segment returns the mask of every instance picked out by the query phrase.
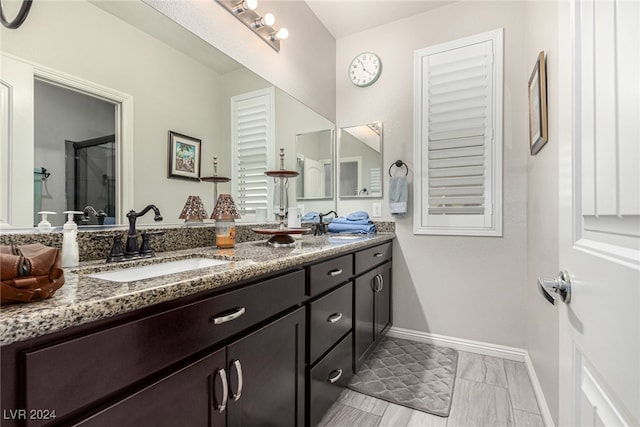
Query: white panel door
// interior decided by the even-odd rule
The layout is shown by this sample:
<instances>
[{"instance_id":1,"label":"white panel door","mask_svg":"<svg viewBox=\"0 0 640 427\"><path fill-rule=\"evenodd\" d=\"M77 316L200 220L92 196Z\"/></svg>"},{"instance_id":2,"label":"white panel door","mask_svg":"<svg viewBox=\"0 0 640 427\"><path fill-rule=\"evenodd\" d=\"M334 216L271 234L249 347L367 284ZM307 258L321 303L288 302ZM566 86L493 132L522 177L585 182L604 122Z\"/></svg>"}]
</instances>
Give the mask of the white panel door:
<instances>
[{"instance_id":1,"label":"white panel door","mask_svg":"<svg viewBox=\"0 0 640 427\"><path fill-rule=\"evenodd\" d=\"M570 273L572 289L571 302L560 306L560 424L570 426L603 426L640 425L640 88L640 1L606 0L587 1L573 0L559 4L560 87L560 266Z\"/></svg>"},{"instance_id":2,"label":"white panel door","mask_svg":"<svg viewBox=\"0 0 640 427\"><path fill-rule=\"evenodd\" d=\"M324 174L324 164L315 160L306 157L304 163L304 197L313 198L313 197L320 198L325 196L325 192L324 185L325 181Z\"/></svg>"}]
</instances>

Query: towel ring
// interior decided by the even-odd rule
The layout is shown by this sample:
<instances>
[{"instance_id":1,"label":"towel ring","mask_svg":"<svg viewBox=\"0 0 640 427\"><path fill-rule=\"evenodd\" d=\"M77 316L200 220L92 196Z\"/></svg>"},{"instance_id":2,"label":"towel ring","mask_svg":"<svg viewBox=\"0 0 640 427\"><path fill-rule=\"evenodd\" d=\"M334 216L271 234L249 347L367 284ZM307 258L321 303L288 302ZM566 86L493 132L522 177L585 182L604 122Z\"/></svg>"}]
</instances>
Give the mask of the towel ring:
<instances>
[{"instance_id":1,"label":"towel ring","mask_svg":"<svg viewBox=\"0 0 640 427\"><path fill-rule=\"evenodd\" d=\"M403 166L406 168L405 176L408 176L409 169L407 165L402 160L398 160L391 164L391 165L388 172L390 177L392 176L391 171L394 165L395 166L399 168Z\"/></svg>"}]
</instances>

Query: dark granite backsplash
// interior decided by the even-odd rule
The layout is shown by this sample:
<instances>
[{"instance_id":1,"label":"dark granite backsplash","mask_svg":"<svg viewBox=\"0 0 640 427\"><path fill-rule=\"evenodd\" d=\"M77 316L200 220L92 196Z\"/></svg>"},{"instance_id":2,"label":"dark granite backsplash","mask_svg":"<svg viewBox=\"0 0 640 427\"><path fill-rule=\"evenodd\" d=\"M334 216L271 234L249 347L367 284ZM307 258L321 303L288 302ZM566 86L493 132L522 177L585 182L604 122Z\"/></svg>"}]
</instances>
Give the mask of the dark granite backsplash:
<instances>
[{"instance_id":1,"label":"dark granite backsplash","mask_svg":"<svg viewBox=\"0 0 640 427\"><path fill-rule=\"evenodd\" d=\"M150 227L145 229L153 231L164 231L163 235L150 236L150 247L157 252L173 251L194 248L215 246L215 226L211 224L190 226L182 225L162 227ZM95 240L94 236L112 236L117 233L121 234L123 245L126 241L127 227L123 226L99 230L79 230L78 235L78 241L80 252L80 261L87 261L105 259L109 253L112 243L112 238L101 239ZM6 231L0 231L0 245L16 245L32 243L40 243L50 246L61 248L62 244L62 232L42 233L35 231L31 233L14 233ZM236 228L236 243L265 240L265 236L253 232L251 228L262 227L277 227L277 224L238 224ZM395 232L395 222L374 222L378 232ZM138 231L145 230L142 226Z\"/></svg>"}]
</instances>

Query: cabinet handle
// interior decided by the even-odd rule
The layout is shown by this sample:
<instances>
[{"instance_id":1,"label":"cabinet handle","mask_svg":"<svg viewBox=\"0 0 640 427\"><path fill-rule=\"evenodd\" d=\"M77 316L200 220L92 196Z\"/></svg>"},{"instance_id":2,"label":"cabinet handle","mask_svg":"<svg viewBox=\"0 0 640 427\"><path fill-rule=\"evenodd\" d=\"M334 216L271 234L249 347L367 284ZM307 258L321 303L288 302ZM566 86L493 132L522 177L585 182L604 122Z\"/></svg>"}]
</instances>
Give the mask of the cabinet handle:
<instances>
[{"instance_id":1,"label":"cabinet handle","mask_svg":"<svg viewBox=\"0 0 640 427\"><path fill-rule=\"evenodd\" d=\"M330 323L335 323L339 321L343 316L343 314L341 313L335 313L328 317L327 321Z\"/></svg>"},{"instance_id":2,"label":"cabinet handle","mask_svg":"<svg viewBox=\"0 0 640 427\"><path fill-rule=\"evenodd\" d=\"M378 290L377 292L383 291L382 290L384 286L384 276L383 278L382 274L377 275L379 276L380 285Z\"/></svg>"},{"instance_id":3,"label":"cabinet handle","mask_svg":"<svg viewBox=\"0 0 640 427\"><path fill-rule=\"evenodd\" d=\"M245 310L246 311L244 307L241 307L234 309L234 311L230 314L214 318L213 321L214 324L222 324L236 319L240 317L245 314Z\"/></svg>"},{"instance_id":4,"label":"cabinet handle","mask_svg":"<svg viewBox=\"0 0 640 427\"><path fill-rule=\"evenodd\" d=\"M232 392L231 397L234 401L238 401L240 398L242 393L243 385L243 378L241 364L239 360L234 360L232 363L233 367L237 370L238 380L237 393Z\"/></svg>"},{"instance_id":5,"label":"cabinet handle","mask_svg":"<svg viewBox=\"0 0 640 427\"><path fill-rule=\"evenodd\" d=\"M374 292L378 292L380 288L380 274L376 274L373 279L372 282L372 289Z\"/></svg>"},{"instance_id":6,"label":"cabinet handle","mask_svg":"<svg viewBox=\"0 0 640 427\"><path fill-rule=\"evenodd\" d=\"M373 256L377 258L382 257L383 255L383 253L378 252L373 255Z\"/></svg>"},{"instance_id":7,"label":"cabinet handle","mask_svg":"<svg viewBox=\"0 0 640 427\"><path fill-rule=\"evenodd\" d=\"M328 378L328 382L332 384L333 384L338 381L341 377L343 373L343 371L342 369L338 369L336 370L335 370L330 373L330 377Z\"/></svg>"},{"instance_id":8,"label":"cabinet handle","mask_svg":"<svg viewBox=\"0 0 640 427\"><path fill-rule=\"evenodd\" d=\"M220 369L215 372L219 376L222 383L222 403L214 406L214 409L220 413L221 413L225 410L228 399L228 384L225 369ZM212 391L211 389L212 398L215 403L215 375L212 381Z\"/></svg>"},{"instance_id":9,"label":"cabinet handle","mask_svg":"<svg viewBox=\"0 0 640 427\"><path fill-rule=\"evenodd\" d=\"M328 273L331 276L337 276L341 274L342 274L343 270L341 269L335 269L337 270L333 270Z\"/></svg>"}]
</instances>

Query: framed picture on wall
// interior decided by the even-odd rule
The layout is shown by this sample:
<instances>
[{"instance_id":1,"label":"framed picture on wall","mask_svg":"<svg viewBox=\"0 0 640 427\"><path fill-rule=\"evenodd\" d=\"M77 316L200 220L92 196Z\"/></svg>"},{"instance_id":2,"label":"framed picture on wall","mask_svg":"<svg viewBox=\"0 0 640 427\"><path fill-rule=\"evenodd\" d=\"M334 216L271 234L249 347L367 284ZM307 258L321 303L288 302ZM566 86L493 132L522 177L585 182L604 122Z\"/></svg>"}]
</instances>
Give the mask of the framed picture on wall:
<instances>
[{"instance_id":1,"label":"framed picture on wall","mask_svg":"<svg viewBox=\"0 0 640 427\"><path fill-rule=\"evenodd\" d=\"M528 83L529 119L530 153L535 156L546 143L548 139L547 128L547 115L546 64L544 51L541 51L536 62Z\"/></svg>"},{"instance_id":2,"label":"framed picture on wall","mask_svg":"<svg viewBox=\"0 0 640 427\"><path fill-rule=\"evenodd\" d=\"M175 132L169 130L168 177L194 180L199 181L200 177L201 155L201 140Z\"/></svg>"}]
</instances>

